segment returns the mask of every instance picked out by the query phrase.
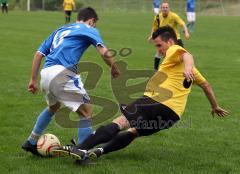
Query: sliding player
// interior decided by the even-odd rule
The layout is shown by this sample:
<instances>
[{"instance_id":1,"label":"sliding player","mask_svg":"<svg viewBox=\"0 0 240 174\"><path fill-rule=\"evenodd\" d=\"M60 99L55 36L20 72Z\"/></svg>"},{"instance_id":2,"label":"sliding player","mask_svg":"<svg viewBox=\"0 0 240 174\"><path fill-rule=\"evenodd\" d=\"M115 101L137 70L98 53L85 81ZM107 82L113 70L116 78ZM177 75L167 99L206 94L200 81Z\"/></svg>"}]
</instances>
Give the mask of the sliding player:
<instances>
[{"instance_id":1,"label":"sliding player","mask_svg":"<svg viewBox=\"0 0 240 174\"><path fill-rule=\"evenodd\" d=\"M176 122L180 120L186 105L188 96L191 91L192 84L196 84L201 87L210 102L212 110L212 114L217 114L220 118L225 116L229 113L221 108L218 104L213 91L209 83L201 74L194 65L193 57L187 50L177 44L177 38L175 32L171 27L166 26L160 28L154 32L152 37L159 53L164 54L164 59L158 71L148 82L144 96L138 99L129 105L121 107L122 115L117 118L111 123L105 126L99 127L94 134L90 135L84 142L76 146L64 146L53 151L60 156L61 154L69 156L79 160L83 160L87 157L92 158L127 147L136 137L148 136L165 129L172 127ZM95 149L91 149L104 142L105 144ZM129 129L125 132L120 132L125 129Z\"/></svg>"}]
</instances>

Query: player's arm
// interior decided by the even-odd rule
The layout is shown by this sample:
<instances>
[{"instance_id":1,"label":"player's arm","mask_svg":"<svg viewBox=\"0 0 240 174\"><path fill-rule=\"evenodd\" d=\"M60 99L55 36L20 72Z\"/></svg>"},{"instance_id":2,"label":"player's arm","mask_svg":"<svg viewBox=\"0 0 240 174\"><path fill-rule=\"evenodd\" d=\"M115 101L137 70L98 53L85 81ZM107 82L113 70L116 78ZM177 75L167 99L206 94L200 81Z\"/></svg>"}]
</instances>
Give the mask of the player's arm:
<instances>
[{"instance_id":1,"label":"player's arm","mask_svg":"<svg viewBox=\"0 0 240 174\"><path fill-rule=\"evenodd\" d=\"M73 0L72 4L73 10L77 10L76 9L75 1Z\"/></svg>"},{"instance_id":2,"label":"player's arm","mask_svg":"<svg viewBox=\"0 0 240 174\"><path fill-rule=\"evenodd\" d=\"M190 35L187 27L184 21L178 16L176 16L176 20L179 25L182 26L183 30L184 30L185 38L188 39L190 38Z\"/></svg>"},{"instance_id":3,"label":"player's arm","mask_svg":"<svg viewBox=\"0 0 240 174\"><path fill-rule=\"evenodd\" d=\"M101 45L100 45L96 47L97 49L97 50L102 57L106 64L110 67L111 67L111 74L113 78L117 78L120 74L120 72L115 62L113 57L112 56L111 52L105 47Z\"/></svg>"},{"instance_id":4,"label":"player's arm","mask_svg":"<svg viewBox=\"0 0 240 174\"><path fill-rule=\"evenodd\" d=\"M180 59L183 61L185 69L184 67L184 75L187 79L189 81L194 81L194 70L193 72L194 65L194 61L193 57L190 53L186 52L184 52L181 57Z\"/></svg>"},{"instance_id":5,"label":"player's arm","mask_svg":"<svg viewBox=\"0 0 240 174\"><path fill-rule=\"evenodd\" d=\"M55 32L54 32L45 40L44 41L38 49L39 50L35 53L32 64L32 71L30 81L28 87L28 91L33 93L33 94L37 92L38 89L37 84L37 80L38 74L42 59L44 57L50 53L50 48L52 44L53 39L55 35Z\"/></svg>"},{"instance_id":6,"label":"player's arm","mask_svg":"<svg viewBox=\"0 0 240 174\"><path fill-rule=\"evenodd\" d=\"M152 26L151 32L149 38L148 36L148 41L151 42L152 40L152 34L155 33L153 32L157 30L157 24L158 26L157 21L157 17L155 16Z\"/></svg>"},{"instance_id":7,"label":"player's arm","mask_svg":"<svg viewBox=\"0 0 240 174\"><path fill-rule=\"evenodd\" d=\"M221 117L223 117L229 114L229 112L220 107L217 102L214 92L211 86L208 82L209 81L207 81L203 82L203 83L199 85L203 90L211 105L212 111L211 110L212 115L216 114Z\"/></svg>"},{"instance_id":8,"label":"player's arm","mask_svg":"<svg viewBox=\"0 0 240 174\"><path fill-rule=\"evenodd\" d=\"M190 35L187 27L185 23L184 22L183 27L186 40L187 39L191 38L190 37Z\"/></svg>"},{"instance_id":9,"label":"player's arm","mask_svg":"<svg viewBox=\"0 0 240 174\"><path fill-rule=\"evenodd\" d=\"M38 91L37 79L39 70L40 68L41 63L42 59L44 56L43 54L38 51L37 51L34 56L32 64L32 70L30 80L28 87L28 91L34 94Z\"/></svg>"}]
</instances>

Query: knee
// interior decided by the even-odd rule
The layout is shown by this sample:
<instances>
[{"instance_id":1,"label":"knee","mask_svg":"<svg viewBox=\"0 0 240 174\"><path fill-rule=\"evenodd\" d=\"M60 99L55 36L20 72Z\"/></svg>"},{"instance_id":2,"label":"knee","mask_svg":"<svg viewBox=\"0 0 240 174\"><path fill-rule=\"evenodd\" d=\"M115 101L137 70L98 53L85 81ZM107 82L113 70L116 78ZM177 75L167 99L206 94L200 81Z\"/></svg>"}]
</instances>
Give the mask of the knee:
<instances>
[{"instance_id":1,"label":"knee","mask_svg":"<svg viewBox=\"0 0 240 174\"><path fill-rule=\"evenodd\" d=\"M122 130L130 128L130 126L129 121L123 116L121 116L113 120L113 123L115 123L119 126L120 130Z\"/></svg>"},{"instance_id":2,"label":"knee","mask_svg":"<svg viewBox=\"0 0 240 174\"><path fill-rule=\"evenodd\" d=\"M80 106L78 110L76 111L80 117L81 116L87 118L91 118L92 116L93 110L91 105L87 105L89 106Z\"/></svg>"},{"instance_id":3,"label":"knee","mask_svg":"<svg viewBox=\"0 0 240 174\"><path fill-rule=\"evenodd\" d=\"M54 113L58 112L57 111L60 107L60 103L57 103L57 104L50 106L49 106L48 110L49 108L49 112Z\"/></svg>"},{"instance_id":4,"label":"knee","mask_svg":"<svg viewBox=\"0 0 240 174\"><path fill-rule=\"evenodd\" d=\"M139 135L136 129L137 128L129 128L127 131L131 133L133 137L133 139L137 138Z\"/></svg>"}]
</instances>

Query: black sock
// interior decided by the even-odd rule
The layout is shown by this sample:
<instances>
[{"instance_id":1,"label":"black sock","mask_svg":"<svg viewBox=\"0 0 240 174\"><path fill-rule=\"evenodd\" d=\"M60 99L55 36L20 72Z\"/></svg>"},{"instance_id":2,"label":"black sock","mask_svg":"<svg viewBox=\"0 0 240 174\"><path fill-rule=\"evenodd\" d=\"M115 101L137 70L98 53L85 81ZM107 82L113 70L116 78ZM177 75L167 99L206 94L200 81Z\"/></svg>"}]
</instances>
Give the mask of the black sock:
<instances>
[{"instance_id":1,"label":"black sock","mask_svg":"<svg viewBox=\"0 0 240 174\"><path fill-rule=\"evenodd\" d=\"M154 70L156 70L157 71L159 67L160 61L161 59L159 57L155 57L154 60Z\"/></svg>"},{"instance_id":2,"label":"black sock","mask_svg":"<svg viewBox=\"0 0 240 174\"><path fill-rule=\"evenodd\" d=\"M88 150L92 148L97 145L108 142L116 136L120 130L118 124L114 123L107 124L109 125L99 127L96 131L95 134L90 135L82 144L77 145L77 148L85 150Z\"/></svg>"},{"instance_id":3,"label":"black sock","mask_svg":"<svg viewBox=\"0 0 240 174\"><path fill-rule=\"evenodd\" d=\"M120 133L114 138L109 142L103 145L105 146L101 147L103 148L103 154L107 154L107 153L119 150L125 148L127 146L134 140L135 136L132 132L126 131L128 132L124 132Z\"/></svg>"}]
</instances>

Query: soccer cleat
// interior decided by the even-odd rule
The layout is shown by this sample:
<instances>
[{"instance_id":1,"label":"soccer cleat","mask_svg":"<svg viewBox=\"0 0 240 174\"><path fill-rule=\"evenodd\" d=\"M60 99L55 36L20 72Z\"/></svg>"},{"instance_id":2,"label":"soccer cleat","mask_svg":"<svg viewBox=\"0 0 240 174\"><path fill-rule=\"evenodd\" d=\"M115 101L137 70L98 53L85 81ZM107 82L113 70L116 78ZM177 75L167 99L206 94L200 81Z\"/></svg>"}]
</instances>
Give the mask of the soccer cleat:
<instances>
[{"instance_id":1,"label":"soccer cleat","mask_svg":"<svg viewBox=\"0 0 240 174\"><path fill-rule=\"evenodd\" d=\"M100 148L95 148L88 151L88 159L91 160L95 160L101 156L103 152L104 151Z\"/></svg>"},{"instance_id":2,"label":"soccer cleat","mask_svg":"<svg viewBox=\"0 0 240 174\"><path fill-rule=\"evenodd\" d=\"M79 149L75 146L67 145L68 146L63 146L57 149L55 149L51 152L55 155L62 156L69 156L73 158L73 159L80 160L85 160L87 156L87 152L88 151Z\"/></svg>"},{"instance_id":3,"label":"soccer cleat","mask_svg":"<svg viewBox=\"0 0 240 174\"><path fill-rule=\"evenodd\" d=\"M26 151L26 152L30 152L34 155L39 156L41 156L37 150L37 145L32 145L28 140L22 145L22 149Z\"/></svg>"},{"instance_id":4,"label":"soccer cleat","mask_svg":"<svg viewBox=\"0 0 240 174\"><path fill-rule=\"evenodd\" d=\"M77 143L75 139L71 139L71 141L70 141L73 145L77 145Z\"/></svg>"},{"instance_id":5,"label":"soccer cleat","mask_svg":"<svg viewBox=\"0 0 240 174\"><path fill-rule=\"evenodd\" d=\"M70 154L69 155L70 148L73 148L71 147L77 145L76 142L76 140L75 139L71 139L70 142L73 144L69 145L63 146L59 148L53 150L52 152L54 155L55 156L69 156Z\"/></svg>"},{"instance_id":6,"label":"soccer cleat","mask_svg":"<svg viewBox=\"0 0 240 174\"><path fill-rule=\"evenodd\" d=\"M72 149L73 145L65 145L67 146L63 146L52 150L53 155L56 156L70 156L70 150Z\"/></svg>"}]
</instances>

